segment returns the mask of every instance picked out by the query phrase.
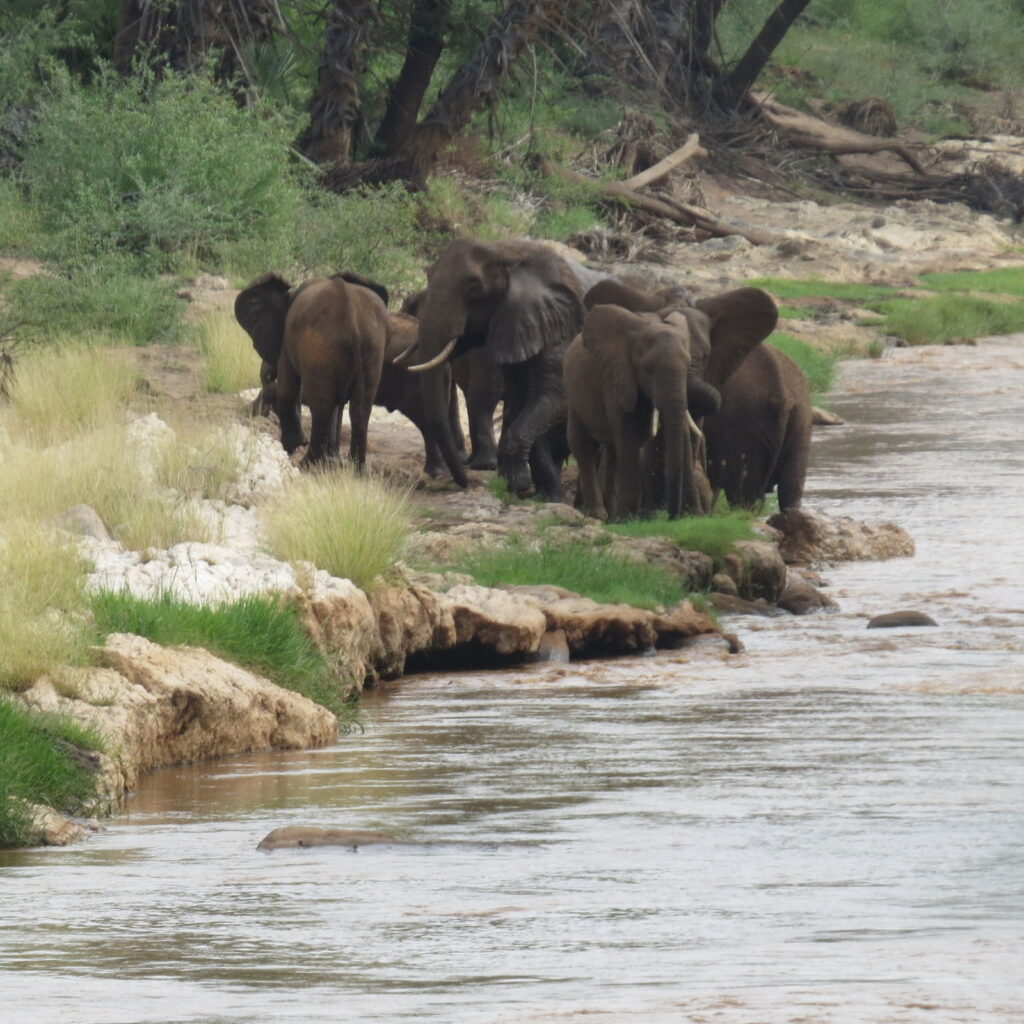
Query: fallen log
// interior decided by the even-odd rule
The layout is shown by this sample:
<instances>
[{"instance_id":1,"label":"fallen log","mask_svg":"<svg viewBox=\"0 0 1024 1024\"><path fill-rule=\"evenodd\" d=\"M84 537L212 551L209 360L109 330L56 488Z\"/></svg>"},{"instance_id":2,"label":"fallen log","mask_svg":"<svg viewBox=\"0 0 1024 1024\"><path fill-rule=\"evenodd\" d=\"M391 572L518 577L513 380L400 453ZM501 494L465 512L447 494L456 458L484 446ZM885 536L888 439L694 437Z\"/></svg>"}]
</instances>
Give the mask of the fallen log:
<instances>
[{"instance_id":1,"label":"fallen log","mask_svg":"<svg viewBox=\"0 0 1024 1024\"><path fill-rule=\"evenodd\" d=\"M698 133L691 133L682 146L646 170L635 175L622 183L624 187L635 190L661 180L674 170L690 160L696 158L706 158L708 154L700 145Z\"/></svg>"}]
</instances>

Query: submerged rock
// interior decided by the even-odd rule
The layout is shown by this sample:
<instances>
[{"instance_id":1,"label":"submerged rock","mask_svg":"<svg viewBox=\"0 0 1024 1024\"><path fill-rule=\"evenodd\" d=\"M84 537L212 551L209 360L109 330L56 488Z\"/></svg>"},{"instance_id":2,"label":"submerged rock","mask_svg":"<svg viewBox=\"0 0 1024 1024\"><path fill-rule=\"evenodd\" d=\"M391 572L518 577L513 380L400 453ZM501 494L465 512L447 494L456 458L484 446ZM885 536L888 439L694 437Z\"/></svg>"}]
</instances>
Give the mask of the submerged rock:
<instances>
[{"instance_id":1,"label":"submerged rock","mask_svg":"<svg viewBox=\"0 0 1024 1024\"><path fill-rule=\"evenodd\" d=\"M802 615L821 610L835 611L839 606L835 601L812 584L799 573L792 570L788 572L785 587L777 602L779 607L795 615Z\"/></svg>"},{"instance_id":2,"label":"submerged rock","mask_svg":"<svg viewBox=\"0 0 1024 1024\"><path fill-rule=\"evenodd\" d=\"M912 610L906 610L882 614L872 617L867 624L867 628L926 627L937 627L937 623L929 616L923 612Z\"/></svg>"},{"instance_id":3,"label":"submerged rock","mask_svg":"<svg viewBox=\"0 0 1024 1024\"><path fill-rule=\"evenodd\" d=\"M400 843L396 836L387 833L370 831L329 829L303 826L288 826L275 829L263 838L257 846L258 850L269 851L287 848L303 848L323 846L340 846L355 850L362 846Z\"/></svg>"}]
</instances>

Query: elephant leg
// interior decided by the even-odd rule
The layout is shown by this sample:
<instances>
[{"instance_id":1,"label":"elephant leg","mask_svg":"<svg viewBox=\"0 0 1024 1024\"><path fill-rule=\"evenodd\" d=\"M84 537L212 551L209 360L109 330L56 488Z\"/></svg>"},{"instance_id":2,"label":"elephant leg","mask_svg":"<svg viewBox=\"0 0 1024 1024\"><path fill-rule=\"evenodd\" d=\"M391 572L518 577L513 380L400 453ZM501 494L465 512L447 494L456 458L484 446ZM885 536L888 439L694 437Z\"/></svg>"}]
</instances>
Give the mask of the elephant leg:
<instances>
[{"instance_id":1,"label":"elephant leg","mask_svg":"<svg viewBox=\"0 0 1024 1024\"><path fill-rule=\"evenodd\" d=\"M284 450L290 455L298 448L307 443L301 428L300 413L300 380L289 360L282 354L278 369L277 390L277 411L281 429L281 440Z\"/></svg>"},{"instance_id":2,"label":"elephant leg","mask_svg":"<svg viewBox=\"0 0 1024 1024\"><path fill-rule=\"evenodd\" d=\"M557 426L546 432L534 442L528 457L530 472L538 493L544 496L549 502L564 503L564 492L561 485L561 466L564 459L556 457L555 450L558 438L554 435L561 432Z\"/></svg>"},{"instance_id":3,"label":"elephant leg","mask_svg":"<svg viewBox=\"0 0 1024 1024\"><path fill-rule=\"evenodd\" d=\"M787 423L786 434L777 474L778 478L778 500L780 511L799 508L802 500L808 464L812 424L810 411L799 408L793 410Z\"/></svg>"},{"instance_id":4,"label":"elephant leg","mask_svg":"<svg viewBox=\"0 0 1024 1024\"><path fill-rule=\"evenodd\" d=\"M666 505L664 465L664 438L661 429L644 445L641 454L642 482L641 508L642 514L649 515Z\"/></svg>"},{"instance_id":5,"label":"elephant leg","mask_svg":"<svg viewBox=\"0 0 1024 1024\"><path fill-rule=\"evenodd\" d=\"M353 383L349 410L351 431L350 446L350 460L357 471L362 472L365 467L368 441L368 425L372 410L373 400L379 384L379 368L375 376L371 369L366 372L366 379L360 375Z\"/></svg>"},{"instance_id":6,"label":"elephant leg","mask_svg":"<svg viewBox=\"0 0 1024 1024\"><path fill-rule=\"evenodd\" d=\"M569 444L576 460L579 474L578 479L578 491L585 514L605 521L608 517L600 482L601 446L590 434L571 410L568 418L567 431Z\"/></svg>"},{"instance_id":7,"label":"elephant leg","mask_svg":"<svg viewBox=\"0 0 1024 1024\"><path fill-rule=\"evenodd\" d=\"M320 465L328 461L332 455L336 458L337 453L334 447L334 441L337 435L337 425L341 416L341 409L326 398L308 402L312 418L309 446L300 464L300 468L309 468Z\"/></svg>"},{"instance_id":8,"label":"elephant leg","mask_svg":"<svg viewBox=\"0 0 1024 1024\"><path fill-rule=\"evenodd\" d=\"M615 495L614 514L617 519L624 520L636 517L640 510L642 490L641 451L647 439L646 432L628 421L619 425L613 445L615 455L614 478Z\"/></svg>"},{"instance_id":9,"label":"elephant leg","mask_svg":"<svg viewBox=\"0 0 1024 1024\"><path fill-rule=\"evenodd\" d=\"M494 428L494 413L503 395L504 377L497 369L489 353L482 348L469 354L471 373L468 385L464 390L470 427L471 457L469 465L475 469L495 469L498 461L497 443Z\"/></svg>"}]
</instances>

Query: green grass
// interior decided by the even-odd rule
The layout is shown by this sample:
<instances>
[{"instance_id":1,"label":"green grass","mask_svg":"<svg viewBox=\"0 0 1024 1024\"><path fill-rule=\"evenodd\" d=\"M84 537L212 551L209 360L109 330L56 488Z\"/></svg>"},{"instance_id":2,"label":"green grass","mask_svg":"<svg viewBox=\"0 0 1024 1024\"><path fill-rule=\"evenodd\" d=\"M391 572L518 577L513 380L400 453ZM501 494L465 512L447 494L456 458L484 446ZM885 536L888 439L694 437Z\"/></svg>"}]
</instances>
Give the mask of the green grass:
<instances>
[{"instance_id":1,"label":"green grass","mask_svg":"<svg viewBox=\"0 0 1024 1024\"><path fill-rule=\"evenodd\" d=\"M782 332L775 332L766 340L769 344L781 351L796 363L807 379L812 395L812 401L817 401L818 396L830 390L834 381L837 357L821 351L808 343Z\"/></svg>"},{"instance_id":2,"label":"green grass","mask_svg":"<svg viewBox=\"0 0 1024 1024\"><path fill-rule=\"evenodd\" d=\"M606 529L618 535L632 538L663 537L675 543L680 549L705 552L719 562L737 541L760 539L754 530L750 513L737 512L703 517L686 517L670 520L662 513L657 518L606 525Z\"/></svg>"},{"instance_id":3,"label":"green grass","mask_svg":"<svg viewBox=\"0 0 1024 1024\"><path fill-rule=\"evenodd\" d=\"M762 288L778 300L812 297L826 297L865 304L889 297L896 293L897 289L890 287L864 283L828 281L816 278L806 279L792 279L763 277L748 280L745 284L755 287Z\"/></svg>"},{"instance_id":4,"label":"green grass","mask_svg":"<svg viewBox=\"0 0 1024 1024\"><path fill-rule=\"evenodd\" d=\"M50 805L65 813L86 813L96 795L96 776L75 759L72 748L102 749L102 743L95 735L68 720L44 716L21 707L8 698L0 697L0 789L0 848L24 845L30 841L31 820L23 801Z\"/></svg>"},{"instance_id":5,"label":"green grass","mask_svg":"<svg viewBox=\"0 0 1024 1024\"><path fill-rule=\"evenodd\" d=\"M276 596L247 596L227 605L193 605L166 593L151 599L138 598L127 592L104 591L93 596L91 602L98 642L111 632L125 632L139 635L165 646L186 645L204 648L217 656L260 674L281 686L304 695L342 717L351 717L350 697L353 685L338 666L331 666L303 629L296 609Z\"/></svg>"},{"instance_id":6,"label":"green grass","mask_svg":"<svg viewBox=\"0 0 1024 1024\"><path fill-rule=\"evenodd\" d=\"M603 603L621 603L647 609L674 604L685 596L681 580L664 569L611 555L606 551L576 541L565 545L546 540L537 548L528 547L520 539L513 537L502 547L481 547L463 556L451 569L470 574L483 586L509 585L556 585Z\"/></svg>"},{"instance_id":7,"label":"green grass","mask_svg":"<svg viewBox=\"0 0 1024 1024\"><path fill-rule=\"evenodd\" d=\"M912 345L939 344L951 341L1011 333L1024 330L1024 303L1016 302L1009 303L954 293L946 293L934 297L918 299L895 299L878 303L874 307L886 317L881 329L887 333L904 338Z\"/></svg>"},{"instance_id":8,"label":"green grass","mask_svg":"<svg viewBox=\"0 0 1024 1024\"><path fill-rule=\"evenodd\" d=\"M925 287L938 292L976 292L1024 297L1024 266L1017 266L974 272L957 272L924 274L919 277Z\"/></svg>"}]
</instances>

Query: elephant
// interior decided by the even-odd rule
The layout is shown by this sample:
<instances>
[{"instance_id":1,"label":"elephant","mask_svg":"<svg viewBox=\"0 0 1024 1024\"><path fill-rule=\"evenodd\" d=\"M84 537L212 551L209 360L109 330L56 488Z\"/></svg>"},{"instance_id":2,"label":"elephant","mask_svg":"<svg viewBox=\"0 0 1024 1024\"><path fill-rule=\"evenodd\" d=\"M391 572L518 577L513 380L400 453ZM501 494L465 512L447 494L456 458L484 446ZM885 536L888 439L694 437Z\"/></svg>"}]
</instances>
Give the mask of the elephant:
<instances>
[{"instance_id":1,"label":"elephant","mask_svg":"<svg viewBox=\"0 0 1024 1024\"><path fill-rule=\"evenodd\" d=\"M504 386L504 374L486 345L478 345L450 359L454 384L462 391L466 405L470 437L469 469L492 470L497 467L497 443L494 431L494 419L495 411L502 398ZM426 293L425 289L408 296L403 302L402 309L404 313L417 317ZM459 444L461 426L457 415L451 421L460 453L465 444Z\"/></svg>"},{"instance_id":2,"label":"elephant","mask_svg":"<svg viewBox=\"0 0 1024 1024\"><path fill-rule=\"evenodd\" d=\"M712 421L719 408L722 387L776 326L777 310L771 297L759 289L743 288L699 300L694 307L662 313L635 313L619 306L599 305L588 311L582 334L573 342L566 360L565 379L569 402L569 442L579 465L582 502L589 514L625 517L664 503L671 517L708 511L711 503L700 446L702 440L696 420ZM596 481L598 448L605 446L600 495ZM659 411L659 433L652 437L653 410ZM695 453L691 447L693 437L699 442Z\"/></svg>"},{"instance_id":3,"label":"elephant","mask_svg":"<svg viewBox=\"0 0 1024 1024\"><path fill-rule=\"evenodd\" d=\"M468 482L446 417L447 399L441 367L447 360L477 346L485 346L501 369L503 376L503 419L498 449L498 470L513 494L526 494L531 484L550 501L563 501L557 443L567 414L562 370L565 351L583 321L582 287L567 262L543 244L527 242L491 242L463 238L447 243L428 272L428 286L419 309L420 328L410 370L423 373L422 388L433 435L455 482L464 488Z\"/></svg>"},{"instance_id":4,"label":"elephant","mask_svg":"<svg viewBox=\"0 0 1024 1024\"><path fill-rule=\"evenodd\" d=\"M722 401L718 412L704 421L707 446L708 475L715 492L723 491L731 506L754 507L777 486L779 511L799 508L802 500L809 456L813 414L808 384L800 368L786 355L769 344L754 349L721 387Z\"/></svg>"},{"instance_id":5,"label":"elephant","mask_svg":"<svg viewBox=\"0 0 1024 1024\"><path fill-rule=\"evenodd\" d=\"M344 405L350 404L351 439L350 459L358 470L365 465L368 422L372 404L378 388L388 336L387 289L350 272L324 278L312 278L294 288L278 274L263 273L240 292L235 301L235 317L250 336L265 365L276 366L276 407L280 423L282 445L289 454L305 443L298 414L302 403L310 407L312 422L309 445L301 464L306 469L338 456L339 422Z\"/></svg>"},{"instance_id":6,"label":"elephant","mask_svg":"<svg viewBox=\"0 0 1024 1024\"><path fill-rule=\"evenodd\" d=\"M681 286L669 286L654 292L646 291L615 277L610 277L596 283L584 294L584 307L588 310L597 305L607 304L619 306L636 313L664 311L668 309L687 307L693 304L689 291Z\"/></svg>"}]
</instances>

